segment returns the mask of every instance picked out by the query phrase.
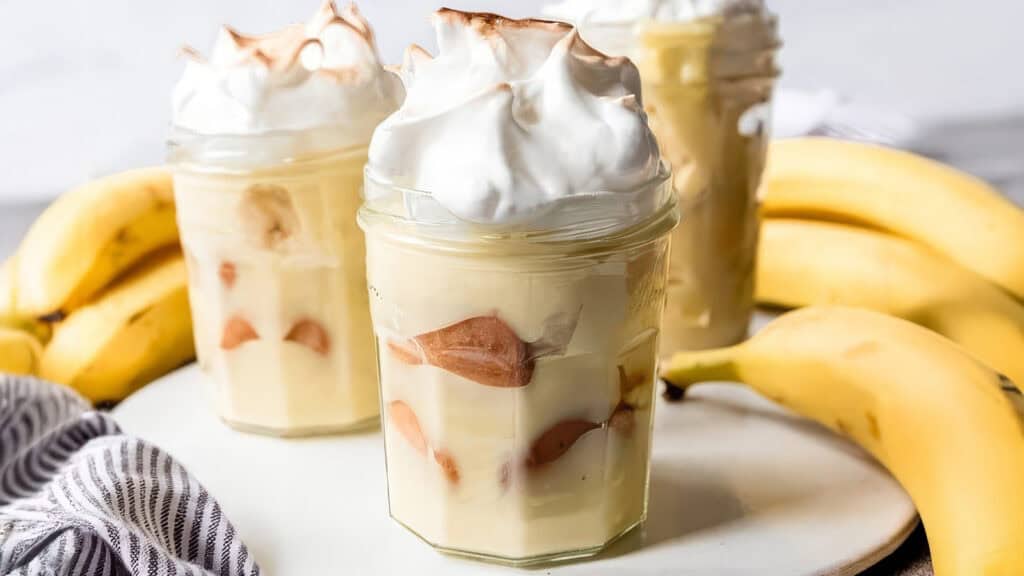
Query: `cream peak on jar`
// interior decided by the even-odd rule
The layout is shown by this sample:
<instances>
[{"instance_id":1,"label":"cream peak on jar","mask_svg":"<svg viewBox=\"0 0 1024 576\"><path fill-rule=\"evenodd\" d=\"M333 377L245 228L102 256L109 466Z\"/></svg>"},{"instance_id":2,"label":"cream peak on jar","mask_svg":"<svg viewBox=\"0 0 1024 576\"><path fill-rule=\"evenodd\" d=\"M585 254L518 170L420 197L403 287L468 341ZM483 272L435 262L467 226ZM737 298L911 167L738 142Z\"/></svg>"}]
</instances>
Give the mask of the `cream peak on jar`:
<instances>
[{"instance_id":1,"label":"cream peak on jar","mask_svg":"<svg viewBox=\"0 0 1024 576\"><path fill-rule=\"evenodd\" d=\"M201 134L242 135L332 127L344 132L351 144L365 145L377 124L399 106L403 93L400 80L381 65L371 28L354 4L339 10L333 1L326 1L309 22L290 26L279 31L259 36L244 35L226 26L222 28L208 59L192 48L183 49L188 61L173 96L174 127Z\"/></svg>"},{"instance_id":2,"label":"cream peak on jar","mask_svg":"<svg viewBox=\"0 0 1024 576\"><path fill-rule=\"evenodd\" d=\"M739 14L762 12L765 8L764 0L566 0L546 7L544 11L547 15L577 22L600 23L618 23L642 20L675 21L687 21L718 16L731 17Z\"/></svg>"},{"instance_id":3,"label":"cream peak on jar","mask_svg":"<svg viewBox=\"0 0 1024 576\"><path fill-rule=\"evenodd\" d=\"M539 20L514 20L495 15L442 9L432 16L440 52L435 58L416 45L409 49L400 72L408 95L402 107L379 126L371 142L369 172L372 178L427 193L458 218L478 224L516 224L538 219L559 206L571 211L575 200L621 194L622 201L633 201L636 191L659 177L662 169L657 145L642 107L639 72L628 59L608 56L590 47L570 24ZM655 208L646 202L634 213L638 221L650 216Z\"/></svg>"}]
</instances>

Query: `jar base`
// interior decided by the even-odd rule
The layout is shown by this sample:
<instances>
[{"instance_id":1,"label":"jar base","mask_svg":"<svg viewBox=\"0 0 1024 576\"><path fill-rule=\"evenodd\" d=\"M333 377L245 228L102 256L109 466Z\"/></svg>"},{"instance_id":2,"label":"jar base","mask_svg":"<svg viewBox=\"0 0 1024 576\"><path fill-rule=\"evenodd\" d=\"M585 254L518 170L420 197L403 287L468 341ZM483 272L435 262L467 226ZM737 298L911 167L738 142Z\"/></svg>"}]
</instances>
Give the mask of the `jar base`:
<instances>
[{"instance_id":1,"label":"jar base","mask_svg":"<svg viewBox=\"0 0 1024 576\"><path fill-rule=\"evenodd\" d=\"M221 421L233 429L242 433L282 438L299 438L357 433L372 430L378 427L380 421L379 414L350 424L317 426L285 429L257 425L235 421L222 417Z\"/></svg>"},{"instance_id":2,"label":"jar base","mask_svg":"<svg viewBox=\"0 0 1024 576\"><path fill-rule=\"evenodd\" d=\"M477 552L435 544L421 535L415 530L391 515L392 520L438 552L452 556L472 560L512 567L534 567L544 565L556 564L591 558L601 553L644 523L646 519L646 511L645 515L603 543L595 546L523 557L507 557L494 554Z\"/></svg>"}]
</instances>

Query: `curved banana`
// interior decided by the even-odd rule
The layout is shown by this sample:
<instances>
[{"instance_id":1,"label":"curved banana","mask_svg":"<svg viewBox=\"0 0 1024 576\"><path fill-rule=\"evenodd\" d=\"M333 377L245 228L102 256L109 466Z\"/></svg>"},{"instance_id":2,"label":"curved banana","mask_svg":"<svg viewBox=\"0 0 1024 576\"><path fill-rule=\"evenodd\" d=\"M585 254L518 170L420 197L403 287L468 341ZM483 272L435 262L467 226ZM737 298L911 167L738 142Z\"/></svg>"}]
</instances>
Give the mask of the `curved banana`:
<instances>
[{"instance_id":1,"label":"curved banana","mask_svg":"<svg viewBox=\"0 0 1024 576\"><path fill-rule=\"evenodd\" d=\"M114 284L93 302L75 311L57 326L52 339L43 352L40 374L43 378L71 386L93 402L119 401L139 387L194 358L191 317L187 293L185 264L179 251L175 250L155 257Z\"/></svg>"},{"instance_id":2,"label":"curved banana","mask_svg":"<svg viewBox=\"0 0 1024 576\"><path fill-rule=\"evenodd\" d=\"M17 265L17 255L14 254L0 266L0 327L27 332L33 336L39 342L44 344L49 341L52 331L51 325L33 318L19 316L16 309L15 286L15 269Z\"/></svg>"},{"instance_id":3,"label":"curved banana","mask_svg":"<svg viewBox=\"0 0 1024 576\"><path fill-rule=\"evenodd\" d=\"M1007 376L1019 386L1024 386L1024 307L1005 292L977 275L916 243L882 233L843 225L809 221L768 219L763 223L757 270L757 300L762 303L786 307L835 304L871 309L911 321L935 331L960 344L988 365Z\"/></svg>"},{"instance_id":4,"label":"curved banana","mask_svg":"<svg viewBox=\"0 0 1024 576\"><path fill-rule=\"evenodd\" d=\"M18 330L0 327L0 373L25 374L34 374L37 370L40 357L42 353L42 348L40 344L31 334Z\"/></svg>"},{"instance_id":5,"label":"curved banana","mask_svg":"<svg viewBox=\"0 0 1024 576\"><path fill-rule=\"evenodd\" d=\"M1024 212L981 180L930 160L905 152L857 143L819 138L805 138L772 142L765 178L763 210L769 216L821 217L849 222L888 231L920 242L1024 299Z\"/></svg>"},{"instance_id":6,"label":"curved banana","mask_svg":"<svg viewBox=\"0 0 1024 576\"><path fill-rule=\"evenodd\" d=\"M13 307L18 316L34 318L63 315L80 306L147 254L177 242L178 234L175 219L172 179L169 172L159 167L117 174L91 182L60 196L32 225L18 250Z\"/></svg>"},{"instance_id":7,"label":"curved banana","mask_svg":"<svg viewBox=\"0 0 1024 576\"><path fill-rule=\"evenodd\" d=\"M927 533L937 576L1012 576L1024 574L1024 470L1024 425L1020 415L1019 392L954 343L912 323L867 310L832 307L805 308L780 317L746 343L727 349L680 353L673 358L663 376L674 385L685 386L710 379L745 382L761 394L854 440L878 459L908 491L920 513Z\"/></svg>"}]
</instances>

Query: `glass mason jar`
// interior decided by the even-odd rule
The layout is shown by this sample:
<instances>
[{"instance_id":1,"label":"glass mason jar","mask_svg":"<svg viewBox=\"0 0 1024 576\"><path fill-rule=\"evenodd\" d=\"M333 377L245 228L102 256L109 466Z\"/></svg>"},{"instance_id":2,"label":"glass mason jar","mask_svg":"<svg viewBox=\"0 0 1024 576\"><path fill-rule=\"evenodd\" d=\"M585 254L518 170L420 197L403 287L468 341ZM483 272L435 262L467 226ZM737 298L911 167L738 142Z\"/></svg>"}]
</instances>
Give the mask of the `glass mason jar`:
<instances>
[{"instance_id":1,"label":"glass mason jar","mask_svg":"<svg viewBox=\"0 0 1024 576\"><path fill-rule=\"evenodd\" d=\"M689 22L659 22L611 24L582 24L584 39L608 53L631 56L641 72L644 104L664 158L672 164L674 184L686 219L673 234L668 301L661 350L665 357L679 350L720 347L735 344L746 337L754 303L754 275L760 223L758 193L770 135L771 100L778 71L774 62L779 45L776 17L767 13L708 18Z\"/></svg>"},{"instance_id":2,"label":"glass mason jar","mask_svg":"<svg viewBox=\"0 0 1024 576\"><path fill-rule=\"evenodd\" d=\"M597 195L587 204L560 211L535 227L487 228L457 220L427 193L393 186L367 174L366 201L358 219L367 235L367 268L378 351L390 516L439 550L503 563L524 564L592 555L643 521L646 514L650 447L658 345L665 295L670 234L680 218L666 168L661 177L632 193L633 203L621 194ZM622 225L638 205L648 217L633 225Z\"/></svg>"},{"instance_id":3,"label":"glass mason jar","mask_svg":"<svg viewBox=\"0 0 1024 576\"><path fill-rule=\"evenodd\" d=\"M176 132L171 151L179 226L189 274L189 288L199 366L208 377L218 413L225 422L241 430L280 436L295 436L337 432L371 425L377 421L379 406L375 355L365 276L364 237L356 222L368 149L335 146L330 131L310 131L224 137Z\"/></svg>"}]
</instances>

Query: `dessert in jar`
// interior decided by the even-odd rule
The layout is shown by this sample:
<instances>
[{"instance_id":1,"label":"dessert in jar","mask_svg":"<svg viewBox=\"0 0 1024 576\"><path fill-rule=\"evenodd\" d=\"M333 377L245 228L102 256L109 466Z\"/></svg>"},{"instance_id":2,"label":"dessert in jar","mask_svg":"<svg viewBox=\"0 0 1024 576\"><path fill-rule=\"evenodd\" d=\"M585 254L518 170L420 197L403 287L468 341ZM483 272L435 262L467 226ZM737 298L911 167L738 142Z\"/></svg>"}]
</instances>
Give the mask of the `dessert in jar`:
<instances>
[{"instance_id":1,"label":"dessert in jar","mask_svg":"<svg viewBox=\"0 0 1024 576\"><path fill-rule=\"evenodd\" d=\"M369 141L375 126L398 107L404 91L398 78L380 65L370 27L353 6L340 11L328 1L306 25L296 25L266 36L246 36L224 27L208 60L190 49L185 72L174 92L174 122L171 150L179 227L188 266L190 295L199 365L208 378L218 414L232 426L249 431L286 436L334 432L372 424L378 418L379 404L373 336L367 298L364 237L356 222Z\"/></svg>"},{"instance_id":2,"label":"dessert in jar","mask_svg":"<svg viewBox=\"0 0 1024 576\"><path fill-rule=\"evenodd\" d=\"M664 157L673 166L674 182L686 219L674 233L668 300L662 349L665 356L679 350L719 347L733 344L745 338L754 304L754 271L760 220L757 195L770 136L770 107L777 71L774 58L779 46L776 18L765 8L763 0L566 0L545 10L551 15L579 22L584 39L608 53L629 55L637 64L642 76L645 105Z\"/></svg>"},{"instance_id":3,"label":"dessert in jar","mask_svg":"<svg viewBox=\"0 0 1024 576\"><path fill-rule=\"evenodd\" d=\"M670 233L679 220L674 191L642 109L638 72L626 58L611 58L589 47L569 24L442 10L433 16L440 50L435 58L416 46L409 50L401 72L408 92L404 105L378 127L372 142L360 223L367 235L367 271L380 368L390 514L393 518L439 550L507 563L520 564L592 555L645 519L657 351L666 286Z\"/></svg>"}]
</instances>

